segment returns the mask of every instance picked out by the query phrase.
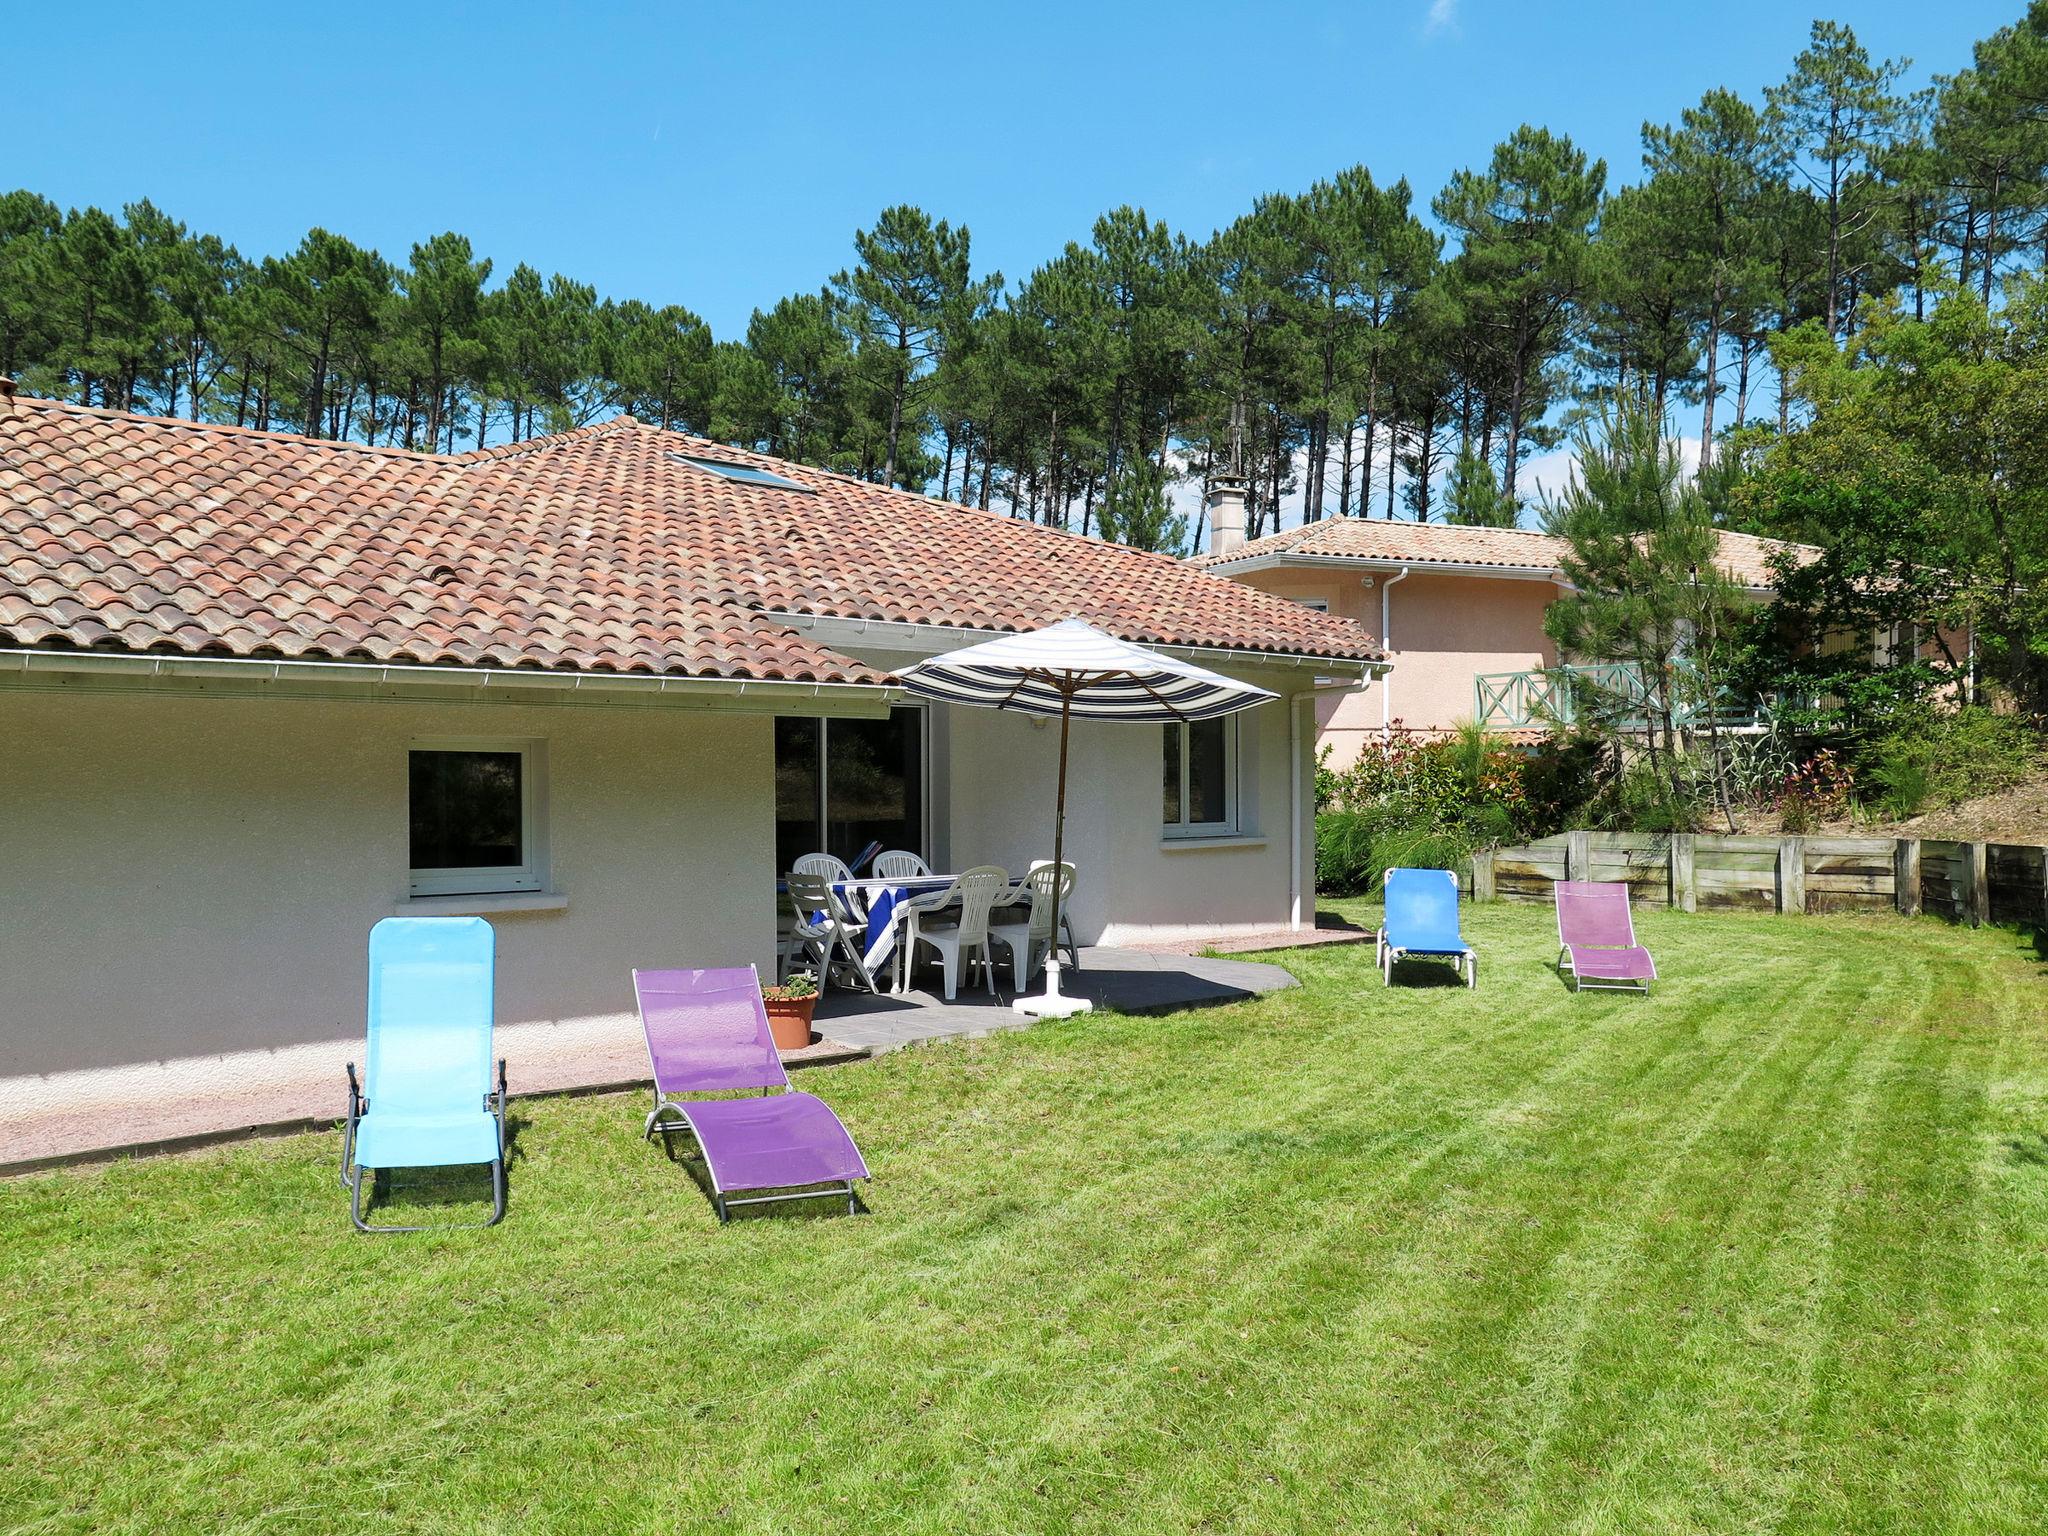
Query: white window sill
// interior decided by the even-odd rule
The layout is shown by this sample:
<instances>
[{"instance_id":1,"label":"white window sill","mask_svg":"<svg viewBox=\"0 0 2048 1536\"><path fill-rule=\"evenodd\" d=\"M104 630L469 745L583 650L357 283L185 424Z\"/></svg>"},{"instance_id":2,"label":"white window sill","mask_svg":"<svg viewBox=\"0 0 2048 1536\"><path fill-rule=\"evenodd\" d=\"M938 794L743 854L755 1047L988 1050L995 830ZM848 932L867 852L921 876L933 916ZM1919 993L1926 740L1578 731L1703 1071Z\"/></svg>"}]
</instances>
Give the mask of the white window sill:
<instances>
[{"instance_id":1,"label":"white window sill","mask_svg":"<svg viewBox=\"0 0 2048 1536\"><path fill-rule=\"evenodd\" d=\"M453 915L483 915L566 911L569 903L566 895L553 892L508 892L461 895L416 895L401 898L393 911L399 916Z\"/></svg>"},{"instance_id":2,"label":"white window sill","mask_svg":"<svg viewBox=\"0 0 2048 1536\"><path fill-rule=\"evenodd\" d=\"M1178 852L1217 849L1247 849L1265 847L1269 840L1264 836L1238 833L1209 835L1161 836L1160 847L1163 852Z\"/></svg>"}]
</instances>

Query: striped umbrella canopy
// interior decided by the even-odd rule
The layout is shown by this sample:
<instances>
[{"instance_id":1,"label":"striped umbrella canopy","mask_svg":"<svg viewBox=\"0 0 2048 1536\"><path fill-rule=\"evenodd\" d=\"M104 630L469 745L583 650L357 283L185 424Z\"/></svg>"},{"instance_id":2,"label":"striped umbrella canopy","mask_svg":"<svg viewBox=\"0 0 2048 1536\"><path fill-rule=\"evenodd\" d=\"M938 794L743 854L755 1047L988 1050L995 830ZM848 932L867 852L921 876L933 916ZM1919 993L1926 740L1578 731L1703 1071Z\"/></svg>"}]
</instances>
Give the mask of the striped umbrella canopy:
<instances>
[{"instance_id":1,"label":"striped umbrella canopy","mask_svg":"<svg viewBox=\"0 0 2048 1536\"><path fill-rule=\"evenodd\" d=\"M1068 619L1029 633L1007 635L916 663L898 674L909 690L923 697L952 703L1008 709L1039 715L1156 722L1210 719L1277 697L1272 692L1115 638L1080 620Z\"/></svg>"},{"instance_id":2,"label":"striped umbrella canopy","mask_svg":"<svg viewBox=\"0 0 2048 1536\"><path fill-rule=\"evenodd\" d=\"M1064 805L1070 726L1072 717L1154 723L1211 719L1278 697L1272 692L1115 638L1079 619L1066 619L1038 631L1004 636L915 663L897 674L910 692L932 700L1058 717L1061 723L1054 851L1055 870L1063 864ZM1052 880L1052 946L1047 962L1047 991L1042 997L1018 998L1013 1007L1034 1016L1064 1016L1088 1009L1088 1001L1059 994L1059 878Z\"/></svg>"}]
</instances>

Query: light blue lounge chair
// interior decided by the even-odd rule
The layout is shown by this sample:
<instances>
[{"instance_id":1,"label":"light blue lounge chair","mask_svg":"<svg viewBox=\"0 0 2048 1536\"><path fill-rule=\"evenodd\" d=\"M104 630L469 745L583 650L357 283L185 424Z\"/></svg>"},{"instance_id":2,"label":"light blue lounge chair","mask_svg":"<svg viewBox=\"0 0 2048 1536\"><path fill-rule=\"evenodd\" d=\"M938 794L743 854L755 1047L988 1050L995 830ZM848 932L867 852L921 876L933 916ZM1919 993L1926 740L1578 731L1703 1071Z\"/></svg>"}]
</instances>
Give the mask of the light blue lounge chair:
<instances>
[{"instance_id":1,"label":"light blue lounge chair","mask_svg":"<svg viewBox=\"0 0 2048 1536\"><path fill-rule=\"evenodd\" d=\"M1452 871L1437 869L1396 868L1385 871L1384 886L1385 917L1379 940L1379 957L1385 984L1390 985L1395 960L1410 956L1450 959L1468 988L1476 988L1477 956L1459 932L1457 879Z\"/></svg>"},{"instance_id":2,"label":"light blue lounge chair","mask_svg":"<svg viewBox=\"0 0 2048 1536\"><path fill-rule=\"evenodd\" d=\"M498 1060L495 1091L492 1082L494 931L479 917L384 918L370 934L366 1071L359 1087L353 1062L348 1064L349 1110L342 1150L342 1185L351 1192L351 1219L360 1231L421 1231L418 1227L369 1225L363 1218L365 1176L379 1169L488 1164L492 1173L493 1211L485 1227L501 1220L505 1209L505 1062Z\"/></svg>"}]
</instances>

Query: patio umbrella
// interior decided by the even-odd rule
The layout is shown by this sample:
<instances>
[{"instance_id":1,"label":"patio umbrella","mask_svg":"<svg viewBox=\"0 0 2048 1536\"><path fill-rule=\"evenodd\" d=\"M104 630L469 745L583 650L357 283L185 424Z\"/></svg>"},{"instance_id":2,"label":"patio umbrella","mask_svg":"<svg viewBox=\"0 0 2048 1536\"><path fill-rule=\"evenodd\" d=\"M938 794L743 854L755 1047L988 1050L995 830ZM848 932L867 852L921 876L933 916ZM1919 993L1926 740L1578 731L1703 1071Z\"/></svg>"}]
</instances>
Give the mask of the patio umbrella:
<instances>
[{"instance_id":1,"label":"patio umbrella","mask_svg":"<svg viewBox=\"0 0 2048 1536\"><path fill-rule=\"evenodd\" d=\"M1070 722L1075 718L1155 723L1204 720L1275 698L1274 693L1120 640L1074 618L1036 631L1005 636L915 663L898 674L911 693L938 701L1058 717L1061 721L1054 849L1055 870L1063 863L1063 824ZM1019 997L1012 1006L1030 1015L1064 1017L1090 1008L1089 1001L1059 994L1059 877L1053 878L1052 947L1047 964L1047 991L1040 997Z\"/></svg>"}]
</instances>

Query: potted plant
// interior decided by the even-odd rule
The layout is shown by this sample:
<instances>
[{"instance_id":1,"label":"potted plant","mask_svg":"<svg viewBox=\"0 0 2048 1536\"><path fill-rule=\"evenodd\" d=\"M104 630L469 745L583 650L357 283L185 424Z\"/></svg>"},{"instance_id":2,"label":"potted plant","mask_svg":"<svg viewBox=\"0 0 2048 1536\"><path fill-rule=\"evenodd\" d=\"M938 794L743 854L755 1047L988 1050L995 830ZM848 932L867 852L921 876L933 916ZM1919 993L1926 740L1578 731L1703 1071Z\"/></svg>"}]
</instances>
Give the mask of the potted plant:
<instances>
[{"instance_id":1,"label":"potted plant","mask_svg":"<svg viewBox=\"0 0 2048 1536\"><path fill-rule=\"evenodd\" d=\"M779 984L763 989L763 998L774 1043L779 1050L800 1050L811 1044L811 1023L819 992L818 979L811 973L796 972Z\"/></svg>"}]
</instances>

